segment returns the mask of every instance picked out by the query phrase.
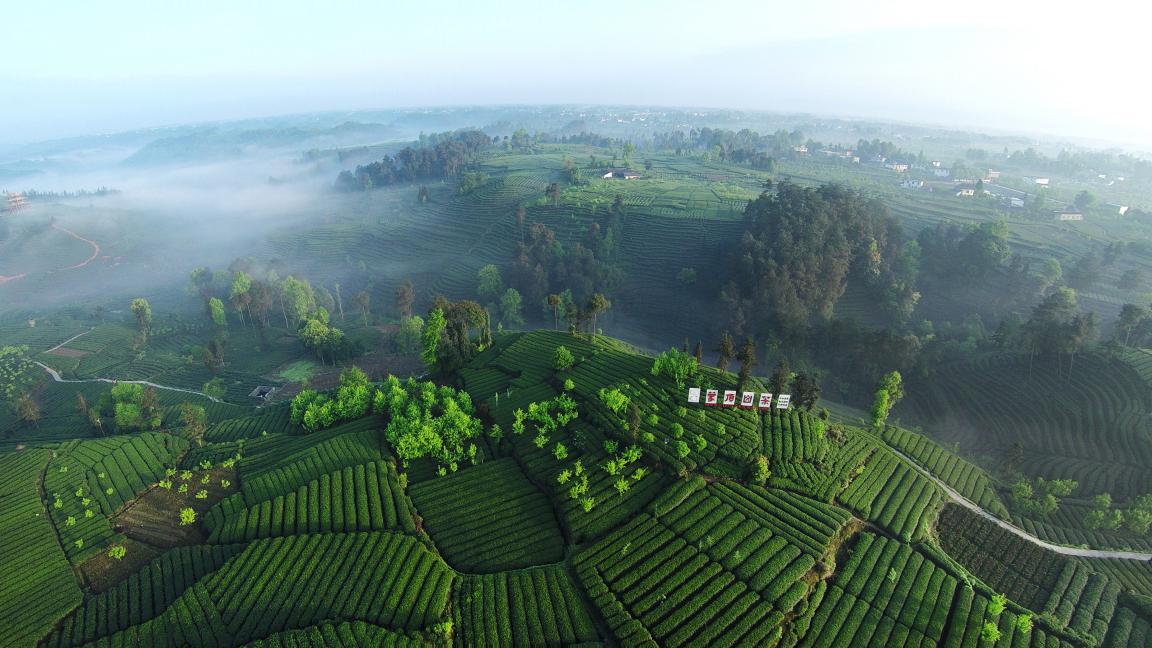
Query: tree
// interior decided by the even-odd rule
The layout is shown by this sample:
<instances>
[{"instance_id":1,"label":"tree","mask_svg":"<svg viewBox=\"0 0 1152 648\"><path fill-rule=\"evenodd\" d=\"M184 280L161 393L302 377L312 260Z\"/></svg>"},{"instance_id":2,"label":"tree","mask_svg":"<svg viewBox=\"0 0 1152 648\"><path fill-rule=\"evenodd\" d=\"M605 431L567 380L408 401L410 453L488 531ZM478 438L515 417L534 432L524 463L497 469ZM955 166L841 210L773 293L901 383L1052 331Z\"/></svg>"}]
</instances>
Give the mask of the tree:
<instances>
[{"instance_id":1,"label":"tree","mask_svg":"<svg viewBox=\"0 0 1152 648\"><path fill-rule=\"evenodd\" d=\"M610 309L612 304L602 293L594 293L589 299L587 307L587 312L592 316L592 333L596 334L600 332L597 326L597 319L598 315Z\"/></svg>"},{"instance_id":2,"label":"tree","mask_svg":"<svg viewBox=\"0 0 1152 648\"><path fill-rule=\"evenodd\" d=\"M1127 303L1123 305L1117 320L1116 325L1118 332L1124 332L1124 343L1127 347L1132 331L1135 329L1145 320L1149 317L1149 312L1147 308L1134 304Z\"/></svg>"},{"instance_id":3,"label":"tree","mask_svg":"<svg viewBox=\"0 0 1152 648\"><path fill-rule=\"evenodd\" d=\"M901 374L897 371L893 371L884 376L875 394L871 412L873 428L877 430L883 429L891 410L904 395Z\"/></svg>"},{"instance_id":4,"label":"tree","mask_svg":"<svg viewBox=\"0 0 1152 648\"><path fill-rule=\"evenodd\" d=\"M33 425L38 427L38 423L41 418L41 412L40 407L36 400L31 393L25 391L20 393L16 403L16 413L19 420L24 423Z\"/></svg>"},{"instance_id":5,"label":"tree","mask_svg":"<svg viewBox=\"0 0 1152 648\"><path fill-rule=\"evenodd\" d=\"M481 268L478 272L478 281L477 294L482 303L490 303L499 299L504 291L504 283L498 268L492 263Z\"/></svg>"},{"instance_id":6,"label":"tree","mask_svg":"<svg viewBox=\"0 0 1152 648\"><path fill-rule=\"evenodd\" d=\"M558 205L561 192L559 183L555 182L551 182L545 189L545 195L554 207Z\"/></svg>"},{"instance_id":7,"label":"tree","mask_svg":"<svg viewBox=\"0 0 1152 648\"><path fill-rule=\"evenodd\" d=\"M1152 494L1146 494L1135 498L1132 506L1125 515L1124 524L1127 529L1132 532L1139 535L1146 535L1152 526Z\"/></svg>"},{"instance_id":8,"label":"tree","mask_svg":"<svg viewBox=\"0 0 1152 648\"><path fill-rule=\"evenodd\" d=\"M693 354L696 360L698 365L703 366L703 350L702 341L698 340L695 346L694 352Z\"/></svg>"},{"instance_id":9,"label":"tree","mask_svg":"<svg viewBox=\"0 0 1152 648\"><path fill-rule=\"evenodd\" d=\"M716 367L722 371L726 371L729 363L733 357L735 352L733 340L726 330L722 335L717 351L719 355Z\"/></svg>"},{"instance_id":10,"label":"tree","mask_svg":"<svg viewBox=\"0 0 1152 648\"><path fill-rule=\"evenodd\" d=\"M1026 635L1032 631L1033 627L1033 618L1031 613L1022 613L1016 617L1016 627L1019 632Z\"/></svg>"},{"instance_id":11,"label":"tree","mask_svg":"<svg viewBox=\"0 0 1152 648\"><path fill-rule=\"evenodd\" d=\"M771 476L771 472L768 457L761 455L756 458L756 461L754 467L754 473L753 477L755 481L761 485L764 485Z\"/></svg>"},{"instance_id":12,"label":"tree","mask_svg":"<svg viewBox=\"0 0 1152 648\"><path fill-rule=\"evenodd\" d=\"M554 360L554 368L558 371L569 371L574 364L575 359L572 353L565 346L561 345L555 349Z\"/></svg>"},{"instance_id":13,"label":"tree","mask_svg":"<svg viewBox=\"0 0 1152 648\"><path fill-rule=\"evenodd\" d=\"M401 317L406 317L411 316L413 306L415 302L415 293L413 285L410 280L407 280L396 288L395 293L395 304L400 313Z\"/></svg>"},{"instance_id":14,"label":"tree","mask_svg":"<svg viewBox=\"0 0 1152 648\"><path fill-rule=\"evenodd\" d=\"M203 445L203 437L207 428L207 419L205 409L200 406L185 402L180 405L179 409L181 422L184 428L185 435L192 439L199 446Z\"/></svg>"},{"instance_id":15,"label":"tree","mask_svg":"<svg viewBox=\"0 0 1152 648\"><path fill-rule=\"evenodd\" d=\"M547 303L552 308L554 316L554 329L558 329L558 309L562 302L560 294L549 294L547 297Z\"/></svg>"},{"instance_id":16,"label":"tree","mask_svg":"<svg viewBox=\"0 0 1152 648\"><path fill-rule=\"evenodd\" d=\"M152 311L149 302L143 298L136 298L131 301L130 308L138 323L138 327L145 342L147 342L151 321L152 323Z\"/></svg>"},{"instance_id":17,"label":"tree","mask_svg":"<svg viewBox=\"0 0 1152 648\"><path fill-rule=\"evenodd\" d=\"M334 286L336 302L342 325L345 320L345 316L343 307L341 287L339 283L335 283Z\"/></svg>"},{"instance_id":18,"label":"tree","mask_svg":"<svg viewBox=\"0 0 1152 648\"><path fill-rule=\"evenodd\" d=\"M1078 209L1085 210L1092 206L1097 200L1096 196L1091 192L1087 190L1083 190L1076 194L1074 200L1074 204Z\"/></svg>"},{"instance_id":19,"label":"tree","mask_svg":"<svg viewBox=\"0 0 1152 648\"><path fill-rule=\"evenodd\" d=\"M1008 600L1006 594L1000 593L992 596L991 600L987 606L987 611L990 616L994 618L999 617L1001 613L1005 610Z\"/></svg>"},{"instance_id":20,"label":"tree","mask_svg":"<svg viewBox=\"0 0 1152 648\"><path fill-rule=\"evenodd\" d=\"M252 299L250 292L252 286L252 282L250 276L246 272L240 271L235 273L230 289L229 295L229 299L240 318L242 326L244 322L244 314L248 309Z\"/></svg>"},{"instance_id":21,"label":"tree","mask_svg":"<svg viewBox=\"0 0 1152 648\"><path fill-rule=\"evenodd\" d=\"M753 366L756 365L756 351L754 341L749 337L745 341L740 348L739 355L740 368L738 376L738 388L742 388L747 382L750 377Z\"/></svg>"},{"instance_id":22,"label":"tree","mask_svg":"<svg viewBox=\"0 0 1152 648\"><path fill-rule=\"evenodd\" d=\"M819 400L821 392L821 388L818 382L816 375L804 372L797 372L794 377L791 385L792 393L792 401L799 407L811 412Z\"/></svg>"},{"instance_id":23,"label":"tree","mask_svg":"<svg viewBox=\"0 0 1152 648\"><path fill-rule=\"evenodd\" d=\"M405 317L401 319L398 330L396 334L396 344L399 350L404 353L411 353L419 348L424 327L424 320L418 316Z\"/></svg>"},{"instance_id":24,"label":"tree","mask_svg":"<svg viewBox=\"0 0 1152 648\"><path fill-rule=\"evenodd\" d=\"M683 351L674 348L670 349L660 354L655 360L651 369L652 376L665 376L675 381L678 389L683 389L687 380L695 375L698 370L698 364L696 358Z\"/></svg>"},{"instance_id":25,"label":"tree","mask_svg":"<svg viewBox=\"0 0 1152 648\"><path fill-rule=\"evenodd\" d=\"M1120 527L1124 520L1122 511L1112 509L1112 500L1109 493L1100 493L1093 498L1093 505L1085 517L1084 523L1087 528L1095 530L1102 529L1114 530Z\"/></svg>"},{"instance_id":26,"label":"tree","mask_svg":"<svg viewBox=\"0 0 1152 648\"><path fill-rule=\"evenodd\" d=\"M196 520L196 513L194 509L189 507L181 508L180 515L180 526L189 526L195 524Z\"/></svg>"},{"instance_id":27,"label":"tree","mask_svg":"<svg viewBox=\"0 0 1152 648\"><path fill-rule=\"evenodd\" d=\"M365 326L368 326L370 322L370 310L371 296L369 292L361 290L354 297L354 302L357 308L361 313Z\"/></svg>"},{"instance_id":28,"label":"tree","mask_svg":"<svg viewBox=\"0 0 1152 648\"><path fill-rule=\"evenodd\" d=\"M513 328L519 327L524 324L524 319L522 313L522 301L520 293L515 288L507 288L500 298L500 309L502 322L506 325Z\"/></svg>"},{"instance_id":29,"label":"tree","mask_svg":"<svg viewBox=\"0 0 1152 648\"><path fill-rule=\"evenodd\" d=\"M286 328L294 328L307 319L308 315L316 310L316 300L314 290L307 281L298 279L292 276L287 276L281 284L282 306L284 313Z\"/></svg>"},{"instance_id":30,"label":"tree","mask_svg":"<svg viewBox=\"0 0 1152 648\"><path fill-rule=\"evenodd\" d=\"M787 359L783 358L778 362L772 375L769 380L769 388L773 394L779 394L784 393L792 381L792 373Z\"/></svg>"},{"instance_id":31,"label":"tree","mask_svg":"<svg viewBox=\"0 0 1152 648\"><path fill-rule=\"evenodd\" d=\"M440 338L446 327L446 321L442 309L436 308L430 312L422 334L422 359L427 367L431 369L436 365L439 355Z\"/></svg>"},{"instance_id":32,"label":"tree","mask_svg":"<svg viewBox=\"0 0 1152 648\"><path fill-rule=\"evenodd\" d=\"M222 302L219 298L213 297L209 299L209 310L212 321L218 328L223 329L227 328L227 322L226 313Z\"/></svg>"},{"instance_id":33,"label":"tree","mask_svg":"<svg viewBox=\"0 0 1152 648\"><path fill-rule=\"evenodd\" d=\"M1001 632L995 623L991 621L984 622L981 632L981 637L986 641L993 644L999 641L1001 637Z\"/></svg>"}]
</instances>

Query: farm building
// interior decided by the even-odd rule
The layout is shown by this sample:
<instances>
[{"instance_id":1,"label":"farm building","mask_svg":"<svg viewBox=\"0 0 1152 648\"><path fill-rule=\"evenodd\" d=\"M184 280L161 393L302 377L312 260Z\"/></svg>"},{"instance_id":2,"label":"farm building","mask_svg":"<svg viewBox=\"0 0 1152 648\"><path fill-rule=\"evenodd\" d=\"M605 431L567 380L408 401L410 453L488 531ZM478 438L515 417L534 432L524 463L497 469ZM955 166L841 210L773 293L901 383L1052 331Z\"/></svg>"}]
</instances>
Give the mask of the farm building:
<instances>
[{"instance_id":1,"label":"farm building","mask_svg":"<svg viewBox=\"0 0 1152 648\"><path fill-rule=\"evenodd\" d=\"M1057 210L1053 211L1055 220L1060 221L1082 221L1084 217L1083 213L1077 210L1071 209L1065 209L1061 210Z\"/></svg>"},{"instance_id":2,"label":"farm building","mask_svg":"<svg viewBox=\"0 0 1152 648\"><path fill-rule=\"evenodd\" d=\"M1046 187L1050 185L1050 179L1047 177L1041 177L1025 176L1024 180L1026 182L1041 186Z\"/></svg>"},{"instance_id":3,"label":"farm building","mask_svg":"<svg viewBox=\"0 0 1152 648\"><path fill-rule=\"evenodd\" d=\"M990 169L986 171L985 182L990 182L995 181L1000 179L1001 173L1000 171L992 170Z\"/></svg>"},{"instance_id":4,"label":"farm building","mask_svg":"<svg viewBox=\"0 0 1152 648\"><path fill-rule=\"evenodd\" d=\"M267 401L276 390L276 388L271 386L257 386L249 395L250 398L257 398L263 401Z\"/></svg>"},{"instance_id":5,"label":"farm building","mask_svg":"<svg viewBox=\"0 0 1152 648\"><path fill-rule=\"evenodd\" d=\"M898 173L903 173L909 171L909 164L900 162L893 162L885 164L885 168L887 168Z\"/></svg>"},{"instance_id":6,"label":"farm building","mask_svg":"<svg viewBox=\"0 0 1152 648\"><path fill-rule=\"evenodd\" d=\"M17 193L10 193L12 194L7 194L6 211L17 211L27 206L28 203L26 198L23 194Z\"/></svg>"},{"instance_id":7,"label":"farm building","mask_svg":"<svg viewBox=\"0 0 1152 648\"><path fill-rule=\"evenodd\" d=\"M932 160L930 164L931 164L932 168L937 169L938 169L942 168L942 164L941 161L937 160Z\"/></svg>"},{"instance_id":8,"label":"farm building","mask_svg":"<svg viewBox=\"0 0 1152 648\"><path fill-rule=\"evenodd\" d=\"M925 182L922 180L918 180L908 179L901 182L901 187L911 189L921 189L925 187Z\"/></svg>"},{"instance_id":9,"label":"farm building","mask_svg":"<svg viewBox=\"0 0 1152 648\"><path fill-rule=\"evenodd\" d=\"M638 172L627 169L611 169L602 174L601 178L610 179L615 178L628 180L641 178L644 176Z\"/></svg>"},{"instance_id":10,"label":"farm building","mask_svg":"<svg viewBox=\"0 0 1152 648\"><path fill-rule=\"evenodd\" d=\"M948 178L951 174L951 170L946 168L940 168L938 167L933 169L933 172L936 177Z\"/></svg>"},{"instance_id":11,"label":"farm building","mask_svg":"<svg viewBox=\"0 0 1152 648\"><path fill-rule=\"evenodd\" d=\"M800 145L798 146L794 146L793 149L794 152L802 154L806 154L810 151L806 145Z\"/></svg>"}]
</instances>

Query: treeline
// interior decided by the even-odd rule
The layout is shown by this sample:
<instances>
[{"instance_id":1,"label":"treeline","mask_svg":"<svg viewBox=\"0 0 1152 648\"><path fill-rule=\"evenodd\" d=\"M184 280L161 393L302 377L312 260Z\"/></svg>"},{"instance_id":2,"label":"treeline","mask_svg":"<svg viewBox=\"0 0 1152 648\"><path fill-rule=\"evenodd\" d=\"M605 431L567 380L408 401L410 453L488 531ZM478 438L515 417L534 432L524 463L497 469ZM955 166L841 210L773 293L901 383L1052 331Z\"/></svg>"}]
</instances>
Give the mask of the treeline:
<instances>
[{"instance_id":1,"label":"treeline","mask_svg":"<svg viewBox=\"0 0 1152 648\"><path fill-rule=\"evenodd\" d=\"M122 191L102 186L94 190L82 189L75 191L41 191L32 189L21 192L24 197L30 201L42 200L69 199L95 197L100 197L112 195L119 195Z\"/></svg>"},{"instance_id":2,"label":"treeline","mask_svg":"<svg viewBox=\"0 0 1152 648\"><path fill-rule=\"evenodd\" d=\"M336 188L345 191L368 190L374 187L421 180L437 180L456 177L475 162L480 152L492 144L492 140L483 132L476 130L463 130L427 137L419 147L407 146L393 156L387 155L381 160L357 167L354 171L341 171L336 182Z\"/></svg>"},{"instance_id":3,"label":"treeline","mask_svg":"<svg viewBox=\"0 0 1152 648\"><path fill-rule=\"evenodd\" d=\"M1055 156L1049 156L1030 147L1023 150L1017 150L1008 155L1007 160L1010 164L1026 169L1070 176L1105 173L1143 180L1152 179L1152 162L1129 154L1106 151L1078 151L1062 150Z\"/></svg>"}]
</instances>

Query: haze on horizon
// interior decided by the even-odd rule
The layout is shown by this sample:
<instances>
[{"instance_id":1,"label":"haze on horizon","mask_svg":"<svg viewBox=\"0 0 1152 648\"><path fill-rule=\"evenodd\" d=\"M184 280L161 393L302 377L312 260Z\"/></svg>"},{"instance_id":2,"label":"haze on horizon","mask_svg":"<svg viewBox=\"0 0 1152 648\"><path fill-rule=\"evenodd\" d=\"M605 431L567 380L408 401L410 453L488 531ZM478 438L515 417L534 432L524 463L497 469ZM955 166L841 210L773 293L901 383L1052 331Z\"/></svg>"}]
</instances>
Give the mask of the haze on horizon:
<instances>
[{"instance_id":1,"label":"haze on horizon","mask_svg":"<svg viewBox=\"0 0 1152 648\"><path fill-rule=\"evenodd\" d=\"M0 45L0 84L8 98L0 104L0 145L70 136L184 123L306 112L439 105L524 104L599 104L721 107L862 117L1094 139L1133 149L1152 149L1152 126L1142 113L1152 93L1143 84L1143 32L1150 10L1119 2L1101 2L1069 10L1036 0L1006 4L980 0L960 6L897 0L875 4L828 0L774 6L748 0L709 2L592 2L557 7L528 2L341 2L324 5L296 2L228 3L212 0L179 9L133 0L110 5L75 2L6 6L7 31Z\"/></svg>"}]
</instances>

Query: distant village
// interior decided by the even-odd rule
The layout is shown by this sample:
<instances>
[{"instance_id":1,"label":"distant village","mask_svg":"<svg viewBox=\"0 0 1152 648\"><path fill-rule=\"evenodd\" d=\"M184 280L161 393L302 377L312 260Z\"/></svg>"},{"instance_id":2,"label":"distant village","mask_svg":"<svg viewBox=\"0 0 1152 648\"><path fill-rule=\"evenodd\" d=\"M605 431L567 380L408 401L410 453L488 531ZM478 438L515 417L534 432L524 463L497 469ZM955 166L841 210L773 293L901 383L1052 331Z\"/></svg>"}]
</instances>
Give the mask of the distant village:
<instances>
[{"instance_id":1,"label":"distant village","mask_svg":"<svg viewBox=\"0 0 1152 648\"><path fill-rule=\"evenodd\" d=\"M1001 171L993 169L984 169L982 177L953 177L954 171L938 160L931 160L927 166L889 158L879 154L863 159L855 151L832 148L824 148L813 152L804 144L792 148L794 153L802 156L816 154L850 163L881 167L893 173L917 177L905 177L899 181L899 186L913 191L946 192L960 198L974 198L978 196L986 196L997 201L999 206L1007 210L1024 209L1029 192L1000 184ZM1085 216L1084 211L1071 205L1049 210L1054 221L1083 221ZM1052 186L1052 178L1044 176L1021 176L1022 183L1038 192L1043 191ZM1097 179L1107 187L1126 180L1121 176L1111 178L1104 174L1098 174ZM1130 206L1107 203L1105 207L1112 209L1121 217L1128 213ZM979 172L974 169L969 169L968 174Z\"/></svg>"}]
</instances>

